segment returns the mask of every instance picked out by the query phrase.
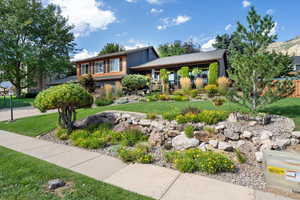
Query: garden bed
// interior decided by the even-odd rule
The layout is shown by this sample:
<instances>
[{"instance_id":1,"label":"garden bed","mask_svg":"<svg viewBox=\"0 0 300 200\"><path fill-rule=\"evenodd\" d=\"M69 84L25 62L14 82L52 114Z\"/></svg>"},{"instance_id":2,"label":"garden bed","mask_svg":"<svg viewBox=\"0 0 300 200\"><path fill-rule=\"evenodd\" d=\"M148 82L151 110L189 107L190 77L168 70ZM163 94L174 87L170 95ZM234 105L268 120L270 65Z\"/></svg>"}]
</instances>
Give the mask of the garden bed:
<instances>
[{"instance_id":1,"label":"garden bed","mask_svg":"<svg viewBox=\"0 0 300 200\"><path fill-rule=\"evenodd\" d=\"M150 159L153 164L170 168L176 168L175 164L167 161L164 153L177 150L187 151L183 149L194 149L209 152L217 152L233 161L235 168L234 172L222 172L214 174L205 173L200 170L191 170L193 173L211 177L220 180L260 190L265 190L265 182L263 174L263 164L257 161L256 153L265 148L277 148L278 144L276 144L279 135L282 137L281 130L285 133L285 137L289 138L289 142L300 142L286 129L293 129L293 125L289 119L278 116L273 116L269 125L263 125L257 121L239 122L241 116L236 114L231 114L227 120L216 124L208 126L201 122L191 123L196 129L195 133L195 138L189 138L184 135L184 130L187 124L181 124L174 121L163 120L160 116L152 116L139 113L124 112L118 111L108 111L87 118L76 123L77 126L84 129L98 123L105 123L110 122L115 125L112 127L115 132L120 133L128 128L137 128L148 137L148 144L149 148L147 154L140 155L136 152L133 153L138 156L139 161L135 160L137 162L148 163ZM122 141L103 145L102 148L91 149L95 151L116 157L120 157L120 145ZM64 140L57 139L56 131L53 131L39 137L42 139L49 140L58 143L69 145L75 144L70 139ZM275 128L280 130L273 131L274 135L267 138L268 144L262 144L257 135L263 135ZM197 134L204 134L203 130L209 129L207 127L218 131L211 137L196 137ZM133 158L128 156L130 151L134 151L134 144L129 147L124 148L122 152L125 154L127 161L131 161ZM186 144L178 143L179 138L188 141ZM246 131L252 132L252 136L247 136ZM218 140L218 146L213 142ZM287 127L288 123L290 123L290 128ZM195 142L196 138L201 141ZM231 130L229 135L227 129ZM239 138L235 139L237 133ZM221 168L225 171L228 168ZM238 149L238 153L233 149ZM258 130L264 130L264 133ZM246 160L241 159L246 157ZM188 167L188 170L193 169Z\"/></svg>"}]
</instances>

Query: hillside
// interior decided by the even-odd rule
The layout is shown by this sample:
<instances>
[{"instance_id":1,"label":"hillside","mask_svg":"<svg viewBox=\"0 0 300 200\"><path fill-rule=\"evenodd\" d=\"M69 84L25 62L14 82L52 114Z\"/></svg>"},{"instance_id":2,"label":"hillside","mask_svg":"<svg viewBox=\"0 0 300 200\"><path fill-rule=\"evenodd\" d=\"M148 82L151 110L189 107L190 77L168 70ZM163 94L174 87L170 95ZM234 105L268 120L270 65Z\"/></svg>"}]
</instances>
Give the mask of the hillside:
<instances>
[{"instance_id":1,"label":"hillside","mask_svg":"<svg viewBox=\"0 0 300 200\"><path fill-rule=\"evenodd\" d=\"M300 56L300 36L299 36L295 38L285 42L275 42L271 44L268 48L269 51L274 51L286 54L286 53L291 56Z\"/></svg>"}]
</instances>

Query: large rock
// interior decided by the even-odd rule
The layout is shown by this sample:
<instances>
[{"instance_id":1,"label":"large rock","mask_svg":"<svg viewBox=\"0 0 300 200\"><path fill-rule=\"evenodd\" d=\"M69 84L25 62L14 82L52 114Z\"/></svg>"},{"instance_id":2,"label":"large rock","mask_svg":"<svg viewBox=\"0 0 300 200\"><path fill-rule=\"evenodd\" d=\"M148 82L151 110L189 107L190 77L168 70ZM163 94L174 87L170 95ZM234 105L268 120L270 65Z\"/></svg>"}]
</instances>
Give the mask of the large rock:
<instances>
[{"instance_id":1,"label":"large rock","mask_svg":"<svg viewBox=\"0 0 300 200\"><path fill-rule=\"evenodd\" d=\"M287 148L286 147L290 145L291 144L291 140L289 139L279 139L275 141L273 147L275 149L283 150Z\"/></svg>"},{"instance_id":2,"label":"large rock","mask_svg":"<svg viewBox=\"0 0 300 200\"><path fill-rule=\"evenodd\" d=\"M260 163L263 162L263 154L260 150L259 152L256 152L255 155L256 161Z\"/></svg>"},{"instance_id":3,"label":"large rock","mask_svg":"<svg viewBox=\"0 0 300 200\"><path fill-rule=\"evenodd\" d=\"M265 130L264 130L260 132L260 139L261 141L268 140L272 137L273 133L269 131Z\"/></svg>"},{"instance_id":4,"label":"large rock","mask_svg":"<svg viewBox=\"0 0 300 200\"><path fill-rule=\"evenodd\" d=\"M218 147L218 149L226 151L230 151L229 152L234 150L233 146L230 144L226 142L219 142Z\"/></svg>"},{"instance_id":5,"label":"large rock","mask_svg":"<svg viewBox=\"0 0 300 200\"><path fill-rule=\"evenodd\" d=\"M236 132L230 129L225 129L224 133L225 137L230 139L233 140L238 140L240 137L240 133L238 132Z\"/></svg>"},{"instance_id":6,"label":"large rock","mask_svg":"<svg viewBox=\"0 0 300 200\"><path fill-rule=\"evenodd\" d=\"M193 147L195 147L199 145L199 140L198 140L194 138L187 138L184 134L180 134L182 135L179 135L172 139L172 146L177 150L182 150L187 149Z\"/></svg>"},{"instance_id":7,"label":"large rock","mask_svg":"<svg viewBox=\"0 0 300 200\"><path fill-rule=\"evenodd\" d=\"M122 97L114 101L115 104L125 104L129 102L128 97Z\"/></svg>"},{"instance_id":8,"label":"large rock","mask_svg":"<svg viewBox=\"0 0 300 200\"><path fill-rule=\"evenodd\" d=\"M148 141L151 146L159 146L163 145L164 140L164 136L162 132L155 131L151 133L149 138Z\"/></svg>"},{"instance_id":9,"label":"large rock","mask_svg":"<svg viewBox=\"0 0 300 200\"><path fill-rule=\"evenodd\" d=\"M209 143L213 148L218 148L218 144L219 144L218 140L210 140Z\"/></svg>"},{"instance_id":10,"label":"large rock","mask_svg":"<svg viewBox=\"0 0 300 200\"><path fill-rule=\"evenodd\" d=\"M103 123L108 123L115 124L116 122L116 117L114 113L110 112L104 112L102 113L90 116L86 118L75 122L74 124L76 128L83 129L87 128L91 126Z\"/></svg>"},{"instance_id":11,"label":"large rock","mask_svg":"<svg viewBox=\"0 0 300 200\"><path fill-rule=\"evenodd\" d=\"M49 181L48 182L48 189L50 190L54 190L60 187L61 187L65 186L65 182L63 180L59 179L54 179Z\"/></svg>"},{"instance_id":12,"label":"large rock","mask_svg":"<svg viewBox=\"0 0 300 200\"><path fill-rule=\"evenodd\" d=\"M293 133L292 131L292 136L296 138L300 138L300 131L294 131Z\"/></svg>"},{"instance_id":13,"label":"large rock","mask_svg":"<svg viewBox=\"0 0 300 200\"><path fill-rule=\"evenodd\" d=\"M250 131L246 131L248 130L244 131L241 135L241 138L246 139L251 139L251 138L253 135L254 134Z\"/></svg>"},{"instance_id":14,"label":"large rock","mask_svg":"<svg viewBox=\"0 0 300 200\"><path fill-rule=\"evenodd\" d=\"M143 119L139 121L138 124L142 126L150 126L151 124L151 120Z\"/></svg>"}]
</instances>

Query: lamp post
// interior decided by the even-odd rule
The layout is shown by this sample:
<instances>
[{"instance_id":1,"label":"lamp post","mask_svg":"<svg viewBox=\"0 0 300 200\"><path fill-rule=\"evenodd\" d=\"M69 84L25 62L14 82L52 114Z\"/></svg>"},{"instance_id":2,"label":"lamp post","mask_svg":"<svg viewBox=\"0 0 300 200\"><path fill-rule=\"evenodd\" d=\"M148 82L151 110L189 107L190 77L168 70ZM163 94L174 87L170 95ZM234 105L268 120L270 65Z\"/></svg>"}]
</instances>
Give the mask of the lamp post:
<instances>
[{"instance_id":1,"label":"lamp post","mask_svg":"<svg viewBox=\"0 0 300 200\"><path fill-rule=\"evenodd\" d=\"M11 113L10 120L9 121L13 122L14 121L13 116L13 90L10 89L8 95L9 93L10 99L10 109Z\"/></svg>"}]
</instances>

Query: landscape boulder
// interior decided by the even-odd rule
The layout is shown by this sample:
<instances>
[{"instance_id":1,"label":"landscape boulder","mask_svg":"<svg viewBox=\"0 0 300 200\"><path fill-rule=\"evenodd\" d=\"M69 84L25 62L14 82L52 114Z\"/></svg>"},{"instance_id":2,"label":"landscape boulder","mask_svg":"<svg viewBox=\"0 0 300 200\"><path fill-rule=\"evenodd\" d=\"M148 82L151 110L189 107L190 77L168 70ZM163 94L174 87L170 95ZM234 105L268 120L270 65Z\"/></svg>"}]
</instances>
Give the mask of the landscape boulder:
<instances>
[{"instance_id":1,"label":"landscape boulder","mask_svg":"<svg viewBox=\"0 0 300 200\"><path fill-rule=\"evenodd\" d=\"M172 139L172 146L173 146L175 150L184 150L190 148L195 147L199 145L199 140L198 140L194 138L187 138L184 134L183 132L182 134L177 136Z\"/></svg>"}]
</instances>

